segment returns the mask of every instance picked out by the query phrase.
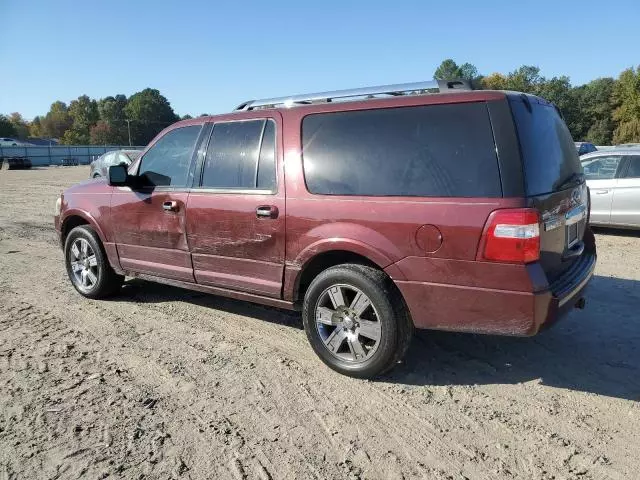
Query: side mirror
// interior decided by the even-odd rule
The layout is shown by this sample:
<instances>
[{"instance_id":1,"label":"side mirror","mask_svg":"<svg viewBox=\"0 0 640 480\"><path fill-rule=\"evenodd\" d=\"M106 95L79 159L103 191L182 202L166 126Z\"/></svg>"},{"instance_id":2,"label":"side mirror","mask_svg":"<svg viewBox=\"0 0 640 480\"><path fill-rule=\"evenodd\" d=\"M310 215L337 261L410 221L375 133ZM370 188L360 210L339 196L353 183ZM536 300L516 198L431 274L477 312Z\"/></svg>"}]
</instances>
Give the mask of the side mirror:
<instances>
[{"instance_id":1,"label":"side mirror","mask_svg":"<svg viewBox=\"0 0 640 480\"><path fill-rule=\"evenodd\" d=\"M127 167L122 165L114 165L109 167L108 174L109 185L114 186L127 186L129 177L128 174Z\"/></svg>"}]
</instances>

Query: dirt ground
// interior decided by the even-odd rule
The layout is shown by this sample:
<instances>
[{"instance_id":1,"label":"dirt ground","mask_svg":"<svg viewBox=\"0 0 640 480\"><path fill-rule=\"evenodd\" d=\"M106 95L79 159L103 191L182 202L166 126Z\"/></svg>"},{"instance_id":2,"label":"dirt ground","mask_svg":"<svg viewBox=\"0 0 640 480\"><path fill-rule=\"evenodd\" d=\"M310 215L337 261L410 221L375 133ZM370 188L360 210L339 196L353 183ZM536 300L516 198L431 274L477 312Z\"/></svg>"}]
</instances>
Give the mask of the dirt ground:
<instances>
[{"instance_id":1,"label":"dirt ground","mask_svg":"<svg viewBox=\"0 0 640 480\"><path fill-rule=\"evenodd\" d=\"M307 344L299 316L286 312L130 279L120 295L108 301L90 301L76 293L67 278L51 221L56 197L63 188L87 177L87 166L0 172L0 388L0 479L107 478L333 479L344 478L412 479L640 479L640 234L607 231L598 233L599 262L584 312L575 312L554 328L534 338L506 338L432 332L420 332L412 343L406 363L378 381L360 381L339 375L321 364Z\"/></svg>"}]
</instances>

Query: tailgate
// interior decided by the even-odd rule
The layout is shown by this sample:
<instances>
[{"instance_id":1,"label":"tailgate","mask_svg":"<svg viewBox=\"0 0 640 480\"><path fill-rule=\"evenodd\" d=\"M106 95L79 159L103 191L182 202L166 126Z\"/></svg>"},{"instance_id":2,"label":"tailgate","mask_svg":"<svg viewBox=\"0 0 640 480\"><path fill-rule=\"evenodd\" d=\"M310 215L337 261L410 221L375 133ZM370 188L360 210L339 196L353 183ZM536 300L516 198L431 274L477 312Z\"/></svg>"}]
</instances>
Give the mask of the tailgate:
<instances>
[{"instance_id":1,"label":"tailgate","mask_svg":"<svg viewBox=\"0 0 640 480\"><path fill-rule=\"evenodd\" d=\"M549 282L552 282L572 266L573 262L581 255L584 249L583 239L587 226L588 198L586 185L583 183L577 186L553 193L528 198L528 206L538 209L542 219L540 227L540 263L547 276Z\"/></svg>"}]
</instances>

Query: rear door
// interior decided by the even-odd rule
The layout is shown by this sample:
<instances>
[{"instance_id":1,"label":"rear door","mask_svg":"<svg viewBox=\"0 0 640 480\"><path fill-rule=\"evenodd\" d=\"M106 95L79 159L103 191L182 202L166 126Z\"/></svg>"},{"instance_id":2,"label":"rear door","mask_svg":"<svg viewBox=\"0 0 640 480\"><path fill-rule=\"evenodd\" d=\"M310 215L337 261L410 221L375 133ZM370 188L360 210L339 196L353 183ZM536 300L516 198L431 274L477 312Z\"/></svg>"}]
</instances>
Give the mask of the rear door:
<instances>
[{"instance_id":1,"label":"rear door","mask_svg":"<svg viewBox=\"0 0 640 480\"><path fill-rule=\"evenodd\" d=\"M584 249L583 238L586 228L586 221L588 209L588 195L583 172L575 146L567 127L556 108L540 98L524 95L510 95L510 104L516 124L520 145L528 206L539 209L542 218L540 263L549 281L552 282L568 269Z\"/></svg>"},{"instance_id":2,"label":"rear door","mask_svg":"<svg viewBox=\"0 0 640 480\"><path fill-rule=\"evenodd\" d=\"M164 134L144 155L139 163L138 176L140 183L136 188L120 187L114 189L111 202L111 211L117 248L121 266L126 270L193 282L193 270L186 235L186 208L189 192L191 167L196 143L202 129L202 125L191 125L173 129Z\"/></svg>"},{"instance_id":3,"label":"rear door","mask_svg":"<svg viewBox=\"0 0 640 480\"><path fill-rule=\"evenodd\" d=\"M591 212L590 219L593 224L598 224L607 225L611 220L611 209L614 189L617 187L619 180L617 179L622 164L620 155L601 155L603 156L593 157L582 161L583 170L589 187L591 192Z\"/></svg>"},{"instance_id":4,"label":"rear door","mask_svg":"<svg viewBox=\"0 0 640 480\"><path fill-rule=\"evenodd\" d=\"M277 298L281 297L285 251L285 206L284 187L279 188L277 170L281 149L277 147L276 137L282 126L279 114L271 113L262 118L238 121L216 122L188 202L187 234L192 254L195 278L198 283L236 290L240 290Z\"/></svg>"},{"instance_id":5,"label":"rear door","mask_svg":"<svg viewBox=\"0 0 640 480\"><path fill-rule=\"evenodd\" d=\"M640 226L640 155L626 156L626 166L619 179L616 187L613 191L613 196L611 214L611 223L621 225Z\"/></svg>"}]
</instances>

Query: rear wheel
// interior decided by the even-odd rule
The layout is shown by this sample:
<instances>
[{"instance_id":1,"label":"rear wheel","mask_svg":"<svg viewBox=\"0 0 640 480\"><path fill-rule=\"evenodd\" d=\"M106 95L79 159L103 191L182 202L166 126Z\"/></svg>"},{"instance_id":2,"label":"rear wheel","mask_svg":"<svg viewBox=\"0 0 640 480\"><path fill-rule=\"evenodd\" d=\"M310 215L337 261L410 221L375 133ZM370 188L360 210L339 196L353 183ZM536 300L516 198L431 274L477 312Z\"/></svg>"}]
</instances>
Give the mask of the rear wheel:
<instances>
[{"instance_id":1,"label":"rear wheel","mask_svg":"<svg viewBox=\"0 0 640 480\"><path fill-rule=\"evenodd\" d=\"M65 244L65 261L68 275L73 285L80 294L89 298L103 298L113 294L120 288L124 279L121 275L116 274L109 264L105 253L99 238L93 229L86 225L75 227L68 235Z\"/></svg>"},{"instance_id":2,"label":"rear wheel","mask_svg":"<svg viewBox=\"0 0 640 480\"><path fill-rule=\"evenodd\" d=\"M303 307L303 320L306 333L313 349L328 366L341 373L360 378L370 378L380 374L394 366L404 355L412 337L412 325L403 301L390 280L382 271L366 266L349 264L329 268L317 276L306 291Z\"/></svg>"}]
</instances>

